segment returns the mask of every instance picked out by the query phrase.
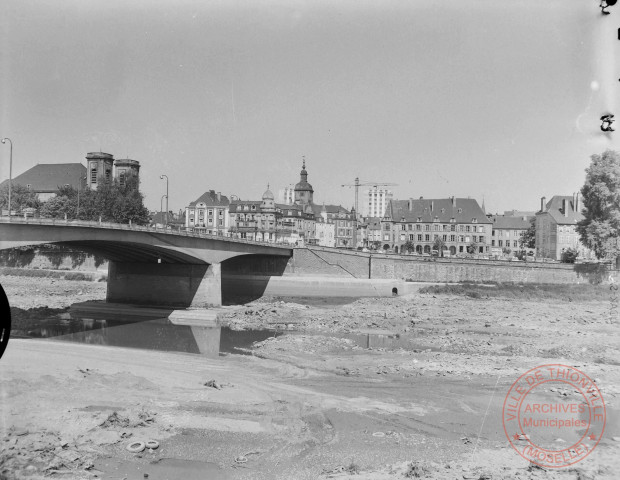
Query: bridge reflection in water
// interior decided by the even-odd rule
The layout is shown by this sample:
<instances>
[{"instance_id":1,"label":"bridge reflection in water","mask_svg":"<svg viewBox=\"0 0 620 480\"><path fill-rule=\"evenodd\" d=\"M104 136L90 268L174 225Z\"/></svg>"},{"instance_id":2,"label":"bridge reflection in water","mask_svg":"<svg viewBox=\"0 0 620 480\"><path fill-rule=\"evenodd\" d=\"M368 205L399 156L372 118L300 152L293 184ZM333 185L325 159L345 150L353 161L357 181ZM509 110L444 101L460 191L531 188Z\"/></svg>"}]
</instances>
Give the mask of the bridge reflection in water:
<instances>
[{"instance_id":1,"label":"bridge reflection in water","mask_svg":"<svg viewBox=\"0 0 620 480\"><path fill-rule=\"evenodd\" d=\"M223 327L217 322L198 318L195 312L193 318L185 318L176 311L168 312L163 309L143 309L140 316L131 313L120 314L85 308L84 304L77 304L70 311L47 319L27 322L21 329L15 332L17 337L40 338L89 344L199 354L209 357L216 357L221 353L242 353L236 347L247 348L255 341L270 337L275 334L269 331L255 332L237 332ZM213 312L202 311L201 313L210 313L210 317L215 318Z\"/></svg>"}]
</instances>

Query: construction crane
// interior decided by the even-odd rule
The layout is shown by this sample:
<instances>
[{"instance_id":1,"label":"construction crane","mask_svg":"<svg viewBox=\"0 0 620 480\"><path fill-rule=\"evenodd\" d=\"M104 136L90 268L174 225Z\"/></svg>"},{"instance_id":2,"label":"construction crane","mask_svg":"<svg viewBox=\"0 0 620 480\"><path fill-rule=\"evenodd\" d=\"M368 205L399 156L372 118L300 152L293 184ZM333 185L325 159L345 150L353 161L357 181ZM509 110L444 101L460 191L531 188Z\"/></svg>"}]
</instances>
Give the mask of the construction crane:
<instances>
[{"instance_id":1,"label":"construction crane","mask_svg":"<svg viewBox=\"0 0 620 480\"><path fill-rule=\"evenodd\" d=\"M360 178L356 177L353 184L344 184L340 186L345 187L355 187L355 204L356 216L360 215L358 208L358 194L360 186L369 186L377 188L377 187L392 186L399 186L395 183L379 182L360 182Z\"/></svg>"}]
</instances>

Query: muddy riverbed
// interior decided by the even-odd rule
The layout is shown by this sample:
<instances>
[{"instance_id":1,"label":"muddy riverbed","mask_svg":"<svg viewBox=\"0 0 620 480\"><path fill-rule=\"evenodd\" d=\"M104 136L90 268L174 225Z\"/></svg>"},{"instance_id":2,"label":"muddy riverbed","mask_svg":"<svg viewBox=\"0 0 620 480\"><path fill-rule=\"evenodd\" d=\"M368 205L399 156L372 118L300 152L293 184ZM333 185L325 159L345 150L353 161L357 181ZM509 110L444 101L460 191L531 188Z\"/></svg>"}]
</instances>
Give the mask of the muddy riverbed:
<instances>
[{"instance_id":1,"label":"muddy riverbed","mask_svg":"<svg viewBox=\"0 0 620 480\"><path fill-rule=\"evenodd\" d=\"M562 295L549 298L514 298L416 293L409 296L330 303L295 299L264 299L230 310L222 319L233 331L265 329L295 334L270 336L246 348L249 355L227 354L213 360L191 354L30 339L12 339L0 365L3 440L0 471L5 478L75 478L156 479L172 478L289 479L342 478L378 479L409 478L467 479L534 478L616 478L620 467L617 399L620 382L617 319L609 318L610 304L603 294L588 300L571 300ZM597 382L607 405L607 424L602 441L584 461L563 470L543 469L529 464L508 444L502 424L502 406L510 385L525 371L539 364L562 363L581 369ZM1 279L16 314L21 320L47 314L41 307L62 309L77 301L104 299L104 283L10 277ZM132 454L126 446L148 440L158 441L158 448ZM565 402L573 392L549 388L544 395Z\"/></svg>"}]
</instances>

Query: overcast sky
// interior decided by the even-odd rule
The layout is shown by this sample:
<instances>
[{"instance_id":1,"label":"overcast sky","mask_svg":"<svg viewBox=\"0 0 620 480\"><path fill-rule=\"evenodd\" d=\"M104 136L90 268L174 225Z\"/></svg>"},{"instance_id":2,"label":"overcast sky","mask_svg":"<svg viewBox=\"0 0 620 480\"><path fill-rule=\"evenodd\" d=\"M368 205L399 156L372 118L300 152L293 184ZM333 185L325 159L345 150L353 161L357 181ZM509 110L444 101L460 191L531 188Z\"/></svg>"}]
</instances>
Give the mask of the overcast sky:
<instances>
[{"instance_id":1,"label":"overcast sky","mask_svg":"<svg viewBox=\"0 0 620 480\"><path fill-rule=\"evenodd\" d=\"M149 208L158 209L165 190L164 173L170 177L170 208L177 211L209 189L258 200L269 182L274 192L298 181L302 155L306 156L310 182L315 189L315 201L353 206L354 190L339 186L355 180L399 183L392 188L397 198L462 196L485 200L488 211L537 210L541 195L571 194L582 186L590 155L617 146L599 130L601 114L615 109L620 71L616 70L618 5L603 17L595 1L538 0L268 1L172 1L4 0L0 9L0 135L12 138L14 146L13 169L14 177L37 163L83 162L87 151L102 151L140 161L142 185ZM9 146L0 145L0 178L8 178Z\"/></svg>"}]
</instances>

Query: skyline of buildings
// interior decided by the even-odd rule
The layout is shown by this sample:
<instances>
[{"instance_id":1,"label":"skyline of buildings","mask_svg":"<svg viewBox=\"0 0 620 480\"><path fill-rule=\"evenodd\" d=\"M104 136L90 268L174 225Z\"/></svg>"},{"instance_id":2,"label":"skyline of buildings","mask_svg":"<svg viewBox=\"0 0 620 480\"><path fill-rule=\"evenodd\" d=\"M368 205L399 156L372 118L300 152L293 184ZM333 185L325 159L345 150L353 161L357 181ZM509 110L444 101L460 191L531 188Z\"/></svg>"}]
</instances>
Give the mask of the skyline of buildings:
<instances>
[{"instance_id":1,"label":"skyline of buildings","mask_svg":"<svg viewBox=\"0 0 620 480\"><path fill-rule=\"evenodd\" d=\"M305 158L303 156L299 183L278 190L278 204L269 186L260 200L233 200L212 188L185 207L184 223L186 228L199 229L214 235L233 235L258 241L309 244L347 248L367 247L372 244L401 253L409 241L414 244L416 253L431 253L438 238L445 244L446 255L472 253L487 255L501 255L521 249L519 239L532 220L536 221L537 230L536 241L539 256L558 259L566 248L576 248L583 257L591 257L591 252L580 243L574 227L577 221L583 217L579 211L579 194L568 196L555 195L548 203L541 199L541 210L537 212L512 210L500 215L487 214L474 198L446 198L397 200L389 189L374 187L362 191L362 213L358 214L341 206L314 203L314 188L308 181ZM86 155L87 167L80 163L64 164L39 164L13 179L14 184L24 182L45 201L55 194L50 182L58 182L58 187L66 185L96 189L101 179L115 179L122 183L131 175L139 176L140 162L129 159L114 159L112 154L101 152L90 152Z\"/></svg>"}]
</instances>

